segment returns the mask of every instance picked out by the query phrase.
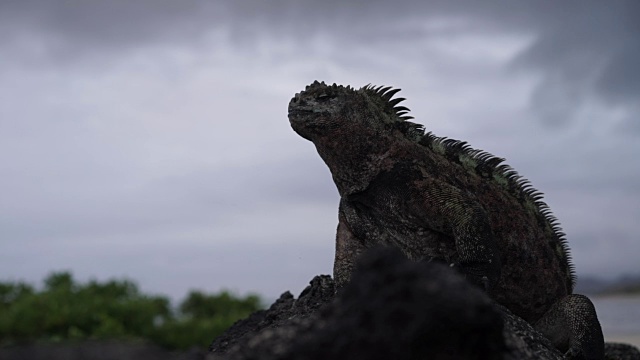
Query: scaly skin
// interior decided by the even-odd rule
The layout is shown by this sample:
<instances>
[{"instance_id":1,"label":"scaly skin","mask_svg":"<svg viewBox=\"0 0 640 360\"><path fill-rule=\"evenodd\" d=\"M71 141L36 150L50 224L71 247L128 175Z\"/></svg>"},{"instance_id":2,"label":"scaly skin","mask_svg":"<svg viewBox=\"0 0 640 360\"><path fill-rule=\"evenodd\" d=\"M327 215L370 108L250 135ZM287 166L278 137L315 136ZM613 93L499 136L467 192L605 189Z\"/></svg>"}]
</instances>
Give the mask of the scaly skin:
<instances>
[{"instance_id":1,"label":"scaly skin","mask_svg":"<svg viewBox=\"0 0 640 360\"><path fill-rule=\"evenodd\" d=\"M356 259L362 251L380 244L398 247L413 261L436 259L458 266L470 281L484 288L492 298L540 329L561 349L574 358L601 359L604 355L603 337L593 306L586 297L572 294L575 278L564 235L538 192L499 158L470 147L464 142L424 134L422 126L408 121L407 108L397 105L403 98L391 99L398 89L366 86L360 89L320 83L316 81L292 99L289 105L289 119L292 127L299 135L312 142L330 170L341 197L333 278L339 286L348 282Z\"/></svg>"}]
</instances>

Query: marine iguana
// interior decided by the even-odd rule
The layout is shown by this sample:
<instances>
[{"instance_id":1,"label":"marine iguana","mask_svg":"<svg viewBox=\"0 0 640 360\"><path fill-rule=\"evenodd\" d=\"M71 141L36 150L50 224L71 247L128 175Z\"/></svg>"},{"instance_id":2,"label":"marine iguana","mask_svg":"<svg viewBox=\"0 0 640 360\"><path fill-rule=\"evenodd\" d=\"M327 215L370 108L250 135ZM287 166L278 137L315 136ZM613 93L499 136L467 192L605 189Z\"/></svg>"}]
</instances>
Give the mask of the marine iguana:
<instances>
[{"instance_id":1,"label":"marine iguana","mask_svg":"<svg viewBox=\"0 0 640 360\"><path fill-rule=\"evenodd\" d=\"M393 98L399 89L368 85L358 89L315 81L291 99L288 110L289 122L296 133L313 142L319 154L329 168L340 195L334 274L335 283L340 287L349 281L356 258L366 249L379 245L395 246L413 261L434 260L444 261L461 269L468 279L486 290L490 297L533 325L571 358L600 359L604 357L604 340L594 306L586 296L572 294L576 279L565 235L538 191L500 158L472 148L465 142L436 136L419 124L410 122L409 109L399 104L404 98Z\"/></svg>"}]
</instances>

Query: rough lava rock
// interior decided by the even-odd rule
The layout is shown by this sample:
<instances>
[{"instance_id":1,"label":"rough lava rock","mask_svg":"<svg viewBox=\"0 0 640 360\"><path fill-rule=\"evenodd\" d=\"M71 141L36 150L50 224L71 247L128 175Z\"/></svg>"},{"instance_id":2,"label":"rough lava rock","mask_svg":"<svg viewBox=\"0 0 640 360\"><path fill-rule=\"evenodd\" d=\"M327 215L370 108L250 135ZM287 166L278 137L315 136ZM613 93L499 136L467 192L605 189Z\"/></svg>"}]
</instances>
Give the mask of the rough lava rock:
<instances>
[{"instance_id":1,"label":"rough lava rock","mask_svg":"<svg viewBox=\"0 0 640 360\"><path fill-rule=\"evenodd\" d=\"M453 270L442 264L408 261L398 250L386 249L373 249L362 257L350 283L336 294L333 280L328 276L316 276L296 300L289 292L284 293L269 309L257 312L248 318L238 322L211 344L208 359L246 360L321 359L558 359L564 358L545 337L536 331L525 321L491 300L484 292L469 283ZM621 344L607 344L607 359L640 359L640 352L632 346Z\"/></svg>"},{"instance_id":2,"label":"rough lava rock","mask_svg":"<svg viewBox=\"0 0 640 360\"><path fill-rule=\"evenodd\" d=\"M170 351L145 340L113 340L88 340L53 342L41 342L21 343L10 346L0 346L0 360L127 360L149 359L158 360L202 360L206 357L205 349L195 348L185 351Z\"/></svg>"}]
</instances>

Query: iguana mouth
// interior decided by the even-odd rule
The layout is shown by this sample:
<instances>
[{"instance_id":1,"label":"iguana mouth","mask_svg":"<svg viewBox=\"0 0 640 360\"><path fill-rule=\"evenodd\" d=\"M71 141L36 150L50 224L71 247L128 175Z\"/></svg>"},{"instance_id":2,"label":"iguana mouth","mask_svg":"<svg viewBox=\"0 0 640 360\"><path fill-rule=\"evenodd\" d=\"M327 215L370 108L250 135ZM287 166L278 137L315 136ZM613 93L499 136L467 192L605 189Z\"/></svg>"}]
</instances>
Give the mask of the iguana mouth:
<instances>
[{"instance_id":1,"label":"iguana mouth","mask_svg":"<svg viewBox=\"0 0 640 360\"><path fill-rule=\"evenodd\" d=\"M292 101L289 106L288 109L288 114L290 115L303 114L310 114L314 112L311 106L307 107L301 106L299 104L293 103L293 98Z\"/></svg>"},{"instance_id":2,"label":"iguana mouth","mask_svg":"<svg viewBox=\"0 0 640 360\"><path fill-rule=\"evenodd\" d=\"M288 117L291 123L292 122L302 122L304 121L304 117L314 113L314 111L310 108L306 108L298 106L294 106L293 104L289 106L288 111Z\"/></svg>"}]
</instances>

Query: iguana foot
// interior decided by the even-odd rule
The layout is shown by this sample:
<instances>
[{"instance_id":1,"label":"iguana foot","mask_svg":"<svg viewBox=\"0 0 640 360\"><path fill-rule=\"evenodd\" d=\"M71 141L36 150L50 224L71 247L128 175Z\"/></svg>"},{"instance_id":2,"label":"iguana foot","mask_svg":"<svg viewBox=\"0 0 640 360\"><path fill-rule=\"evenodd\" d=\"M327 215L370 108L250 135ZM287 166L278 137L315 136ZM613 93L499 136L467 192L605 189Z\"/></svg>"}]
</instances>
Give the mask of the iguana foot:
<instances>
[{"instance_id":1,"label":"iguana foot","mask_svg":"<svg viewBox=\"0 0 640 360\"><path fill-rule=\"evenodd\" d=\"M604 339L593 303L585 295L573 294L564 297L554 304L542 318L535 323L534 327L552 341L557 348L565 352L565 356L569 359L604 359Z\"/></svg>"}]
</instances>

